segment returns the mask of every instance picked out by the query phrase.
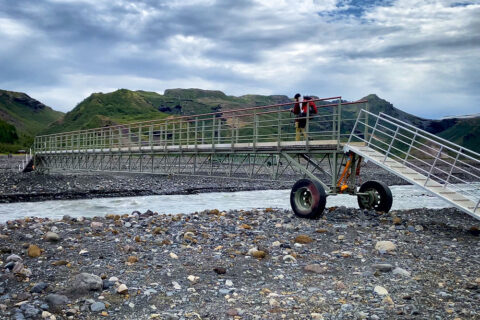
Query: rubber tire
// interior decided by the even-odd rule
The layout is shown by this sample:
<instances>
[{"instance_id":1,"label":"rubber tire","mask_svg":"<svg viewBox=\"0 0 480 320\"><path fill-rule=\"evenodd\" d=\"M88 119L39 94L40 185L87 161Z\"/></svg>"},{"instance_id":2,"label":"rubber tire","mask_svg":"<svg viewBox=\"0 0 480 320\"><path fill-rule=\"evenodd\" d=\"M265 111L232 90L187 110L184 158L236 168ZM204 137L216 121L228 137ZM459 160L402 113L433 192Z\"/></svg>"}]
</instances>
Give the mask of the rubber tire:
<instances>
[{"instance_id":1,"label":"rubber tire","mask_svg":"<svg viewBox=\"0 0 480 320\"><path fill-rule=\"evenodd\" d=\"M365 207L364 203L361 201L360 196L357 197L358 203L360 208L369 210L373 209L378 212L383 212L388 213L392 206L393 201L393 197L390 189L384 182L377 181L371 180L373 181L368 181L362 184L358 192L362 193L365 192L374 190L379 198L378 203L374 204L370 207Z\"/></svg>"},{"instance_id":2,"label":"rubber tire","mask_svg":"<svg viewBox=\"0 0 480 320\"><path fill-rule=\"evenodd\" d=\"M302 218L315 219L320 217L323 215L326 204L326 200L327 196L325 191L322 185L316 181L314 181L307 179L301 179L295 183L291 190L290 201L292 209L297 216ZM306 194L308 200L303 203L298 203L305 199L305 194L302 195L302 192L306 192L309 194Z\"/></svg>"}]
</instances>

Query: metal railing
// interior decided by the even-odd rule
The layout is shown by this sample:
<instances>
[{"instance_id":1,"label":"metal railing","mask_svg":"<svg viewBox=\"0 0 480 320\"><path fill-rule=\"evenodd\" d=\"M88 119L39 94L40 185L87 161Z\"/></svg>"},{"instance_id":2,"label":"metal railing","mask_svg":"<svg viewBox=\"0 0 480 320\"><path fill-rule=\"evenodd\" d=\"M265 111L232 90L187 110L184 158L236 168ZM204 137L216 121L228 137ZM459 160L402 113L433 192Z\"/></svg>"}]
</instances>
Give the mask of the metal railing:
<instances>
[{"instance_id":1,"label":"metal railing","mask_svg":"<svg viewBox=\"0 0 480 320\"><path fill-rule=\"evenodd\" d=\"M170 116L165 119L131 123L92 129L37 136L34 143L35 154L64 151L104 150L137 149L144 150L153 149L158 150L162 148L168 151L170 146L174 146L179 149L196 149L201 146L214 148L219 145L229 145L233 147L240 144L247 144L254 150L264 142L277 143L280 148L282 141L296 141L296 134L294 125L295 117L291 112L294 102L230 110L205 114L182 116ZM339 143L348 139L350 130L355 122L357 109L355 113L342 114L342 107L363 105L367 101L342 102L340 97L325 98L313 100L318 108L318 114L311 114L307 111L305 132L307 136L306 147L312 140L333 140Z\"/></svg>"},{"instance_id":2,"label":"metal railing","mask_svg":"<svg viewBox=\"0 0 480 320\"><path fill-rule=\"evenodd\" d=\"M366 146L384 154L383 164L390 158L425 176L426 180L422 182L423 186L427 187L434 183L440 184L443 190L447 188L467 197L475 203L474 212L480 206L480 154L444 139L383 113L376 115L365 110L361 110L355 124L348 142L360 141L364 142ZM366 114L371 121L364 121Z\"/></svg>"}]
</instances>

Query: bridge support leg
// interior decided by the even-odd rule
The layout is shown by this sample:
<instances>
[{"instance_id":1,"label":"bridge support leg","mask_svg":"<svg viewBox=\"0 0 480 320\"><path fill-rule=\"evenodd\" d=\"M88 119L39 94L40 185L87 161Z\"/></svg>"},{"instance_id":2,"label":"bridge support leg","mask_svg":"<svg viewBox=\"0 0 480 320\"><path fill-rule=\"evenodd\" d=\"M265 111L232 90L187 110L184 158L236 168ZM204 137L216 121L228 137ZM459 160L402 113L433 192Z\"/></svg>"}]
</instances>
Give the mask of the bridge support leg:
<instances>
[{"instance_id":1,"label":"bridge support leg","mask_svg":"<svg viewBox=\"0 0 480 320\"><path fill-rule=\"evenodd\" d=\"M288 154L282 151L281 155L286 159L287 159L290 164L294 167L298 169L302 172L312 180L319 183L323 188L326 192L327 194L330 193L330 188L325 184L317 177L306 168Z\"/></svg>"}]
</instances>

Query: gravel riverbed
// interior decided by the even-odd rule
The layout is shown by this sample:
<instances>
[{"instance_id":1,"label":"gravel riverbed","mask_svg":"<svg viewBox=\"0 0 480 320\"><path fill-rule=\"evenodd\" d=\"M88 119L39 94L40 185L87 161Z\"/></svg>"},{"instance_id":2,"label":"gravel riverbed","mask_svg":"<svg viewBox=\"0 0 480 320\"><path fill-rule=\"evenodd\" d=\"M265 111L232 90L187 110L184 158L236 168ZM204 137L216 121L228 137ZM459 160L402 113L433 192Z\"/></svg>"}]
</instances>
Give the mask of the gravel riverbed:
<instances>
[{"instance_id":1,"label":"gravel riverbed","mask_svg":"<svg viewBox=\"0 0 480 320\"><path fill-rule=\"evenodd\" d=\"M478 222L455 209L398 211L385 214L340 207L326 210L324 217L318 220L299 219L289 211L272 209L222 212L211 210L185 215L158 215L151 211L121 216L113 215L89 219L65 217L61 220L30 218L8 222L0 227L0 311L3 319L412 319L480 319L480 272L478 266L480 258Z\"/></svg>"},{"instance_id":2,"label":"gravel riverbed","mask_svg":"<svg viewBox=\"0 0 480 320\"><path fill-rule=\"evenodd\" d=\"M66 215L61 221L34 217L10 221L0 225L0 319L326 319L480 319L479 222L455 209L393 211L387 214L342 207L328 208L320 220L299 219L289 210L272 209L217 211L213 202L211 210L181 215L158 215L155 207L146 212L90 218L73 218ZM55 174L18 173L11 170L2 170L0 174L0 202L11 202L137 195L198 193L202 192L289 188L292 184L267 181L255 182L221 179L151 175L89 173ZM377 179L391 185L403 183L400 179L368 164L363 170L362 181Z\"/></svg>"}]
</instances>

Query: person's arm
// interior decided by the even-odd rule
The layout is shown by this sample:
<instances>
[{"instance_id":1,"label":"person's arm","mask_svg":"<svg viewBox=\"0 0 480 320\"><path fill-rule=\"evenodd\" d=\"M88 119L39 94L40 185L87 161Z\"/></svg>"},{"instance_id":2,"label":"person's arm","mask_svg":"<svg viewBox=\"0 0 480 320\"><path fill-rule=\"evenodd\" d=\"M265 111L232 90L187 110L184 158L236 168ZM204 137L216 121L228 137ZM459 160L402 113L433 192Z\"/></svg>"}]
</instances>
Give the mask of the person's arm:
<instances>
[{"instance_id":1,"label":"person's arm","mask_svg":"<svg viewBox=\"0 0 480 320\"><path fill-rule=\"evenodd\" d=\"M298 115L300 112L300 108L299 103L295 103L294 106L293 110L291 111L296 115Z\"/></svg>"},{"instance_id":2,"label":"person's arm","mask_svg":"<svg viewBox=\"0 0 480 320\"><path fill-rule=\"evenodd\" d=\"M309 104L313 109L314 112L312 113L317 114L318 112L318 110L314 101L310 101Z\"/></svg>"}]
</instances>

